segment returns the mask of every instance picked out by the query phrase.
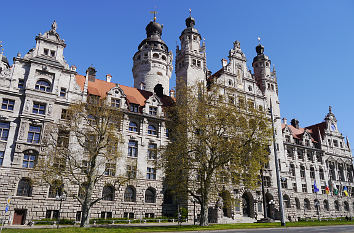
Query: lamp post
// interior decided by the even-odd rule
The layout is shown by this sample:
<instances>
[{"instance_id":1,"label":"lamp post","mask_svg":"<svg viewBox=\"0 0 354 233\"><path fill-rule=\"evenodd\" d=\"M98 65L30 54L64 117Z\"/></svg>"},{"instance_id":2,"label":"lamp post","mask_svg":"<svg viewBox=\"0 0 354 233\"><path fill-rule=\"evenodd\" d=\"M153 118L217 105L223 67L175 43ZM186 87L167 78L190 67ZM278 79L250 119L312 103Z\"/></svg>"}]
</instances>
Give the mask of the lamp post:
<instances>
[{"instance_id":1,"label":"lamp post","mask_svg":"<svg viewBox=\"0 0 354 233\"><path fill-rule=\"evenodd\" d=\"M66 200L66 195L65 193L61 193L63 194L61 195L60 196L58 192L55 198L57 200L55 201L60 201L59 211L58 215L57 224L57 229L59 228L60 222L60 216L62 204L63 203L61 202Z\"/></svg>"},{"instance_id":2,"label":"lamp post","mask_svg":"<svg viewBox=\"0 0 354 233\"><path fill-rule=\"evenodd\" d=\"M193 196L190 200L192 203L193 201L193 225L196 225L196 200Z\"/></svg>"},{"instance_id":3,"label":"lamp post","mask_svg":"<svg viewBox=\"0 0 354 233\"><path fill-rule=\"evenodd\" d=\"M281 215L281 226L285 226L284 212L283 203L283 198L281 188L280 175L278 159L276 144L275 139L275 135L274 120L276 120L279 118L274 119L272 105L272 99L270 99L270 107L271 121L272 125L273 141L274 157L275 161L276 175L278 190L279 208Z\"/></svg>"},{"instance_id":4,"label":"lamp post","mask_svg":"<svg viewBox=\"0 0 354 233\"><path fill-rule=\"evenodd\" d=\"M316 200L315 205L317 212L318 217L318 221L320 221L320 215L319 210L320 204L318 199L317 198L317 192L316 195Z\"/></svg>"}]
</instances>

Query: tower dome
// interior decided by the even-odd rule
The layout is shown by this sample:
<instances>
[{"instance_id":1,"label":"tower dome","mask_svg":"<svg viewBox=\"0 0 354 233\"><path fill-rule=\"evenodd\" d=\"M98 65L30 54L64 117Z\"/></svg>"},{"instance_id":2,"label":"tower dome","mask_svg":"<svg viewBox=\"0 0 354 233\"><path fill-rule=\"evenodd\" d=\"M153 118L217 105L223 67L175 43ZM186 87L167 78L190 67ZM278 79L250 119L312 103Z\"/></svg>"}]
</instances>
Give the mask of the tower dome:
<instances>
[{"instance_id":1,"label":"tower dome","mask_svg":"<svg viewBox=\"0 0 354 233\"><path fill-rule=\"evenodd\" d=\"M133 68L132 68L134 80L134 87L140 89L149 91L154 92L155 87L158 85L162 87L161 90L163 90L163 94L167 95L169 92L169 80L171 76L172 72L172 52L168 50L168 46L166 44L161 38L163 26L156 21L156 17L154 17L154 20L148 23L145 29L147 37L139 44L138 49L133 58Z\"/></svg>"}]
</instances>

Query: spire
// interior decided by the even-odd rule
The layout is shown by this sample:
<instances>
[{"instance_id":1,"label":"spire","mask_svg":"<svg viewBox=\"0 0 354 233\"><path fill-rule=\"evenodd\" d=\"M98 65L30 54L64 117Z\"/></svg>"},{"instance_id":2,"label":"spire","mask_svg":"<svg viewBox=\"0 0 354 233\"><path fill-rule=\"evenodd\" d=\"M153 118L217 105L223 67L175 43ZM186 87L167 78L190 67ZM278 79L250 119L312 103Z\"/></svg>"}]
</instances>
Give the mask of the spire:
<instances>
[{"instance_id":1,"label":"spire","mask_svg":"<svg viewBox=\"0 0 354 233\"><path fill-rule=\"evenodd\" d=\"M329 112L331 115L332 111L332 106L329 106Z\"/></svg>"},{"instance_id":2,"label":"spire","mask_svg":"<svg viewBox=\"0 0 354 233\"><path fill-rule=\"evenodd\" d=\"M152 13L154 17L153 18L153 22L156 22L156 17L157 11L150 11L150 13Z\"/></svg>"},{"instance_id":3,"label":"spire","mask_svg":"<svg viewBox=\"0 0 354 233\"><path fill-rule=\"evenodd\" d=\"M0 54L2 55L4 51L3 44L2 46L3 41L0 41Z\"/></svg>"},{"instance_id":4,"label":"spire","mask_svg":"<svg viewBox=\"0 0 354 233\"><path fill-rule=\"evenodd\" d=\"M195 25L195 20L191 15L191 9L189 9L189 16L185 21L187 28L193 28Z\"/></svg>"}]
</instances>

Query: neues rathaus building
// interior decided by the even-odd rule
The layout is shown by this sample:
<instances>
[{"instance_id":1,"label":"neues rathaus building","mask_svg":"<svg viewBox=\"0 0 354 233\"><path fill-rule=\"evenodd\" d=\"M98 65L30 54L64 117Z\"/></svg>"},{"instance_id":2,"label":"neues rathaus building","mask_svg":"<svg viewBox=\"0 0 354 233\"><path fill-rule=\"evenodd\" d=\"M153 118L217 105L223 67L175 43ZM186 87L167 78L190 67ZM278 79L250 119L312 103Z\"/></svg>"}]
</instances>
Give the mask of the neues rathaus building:
<instances>
[{"instance_id":1,"label":"neues rathaus building","mask_svg":"<svg viewBox=\"0 0 354 233\"><path fill-rule=\"evenodd\" d=\"M6 218L10 217L10 224L25 224L31 220L57 217L80 220L81 216L81 207L77 200L69 196L63 201L60 213L55 191L51 186L32 182L30 174L38 158L45 148L41 146L41 141L46 133L46 125L50 122L65 123L67 109L71 103L79 101L86 102L90 96L105 98L111 106L121 109L124 115L121 129L125 143L121 144L122 156L116 163L106 163L105 176L124 175L136 177L117 191L103 183L95 187L94 195L99 196L107 192L112 194L91 208L91 218L157 218L163 216L174 216L178 205L163 185L163 172L153 166L155 157L153 150L169 142L165 115L163 109L175 100L175 90L170 90L169 83L174 68L177 82L181 80L190 85L197 82L219 86L231 105L250 103L260 109L272 109L274 119L275 151L272 145L269 164L263 171L266 209L268 217L279 219L279 206L274 156L274 150L278 155L285 216L286 220L296 220L300 218L335 217L354 215L354 191L352 154L348 140L339 131L341 126L331 108L322 117L319 113L319 123L302 127L297 119L287 120L281 116L278 92L277 76L270 59L264 52L264 46L257 44L251 70L247 68L247 59L241 48L239 41L235 41L230 47L228 59L221 59L221 68L214 73L207 69L206 46L195 24L195 19L190 16L185 21L187 27L181 28L180 41L174 55L162 39L162 27L155 19L146 26L146 38L140 43L134 56L132 69L134 82L134 87L125 86L111 81L112 76L108 74L104 77L96 77L95 67L89 67L85 74L79 74L75 66L68 64L63 55L66 44L57 31L57 25L55 21L48 31L35 36L35 46L23 55L18 53L10 63L4 53L0 55L0 207L4 209L7 198L11 197L10 209L6 214ZM252 222L263 217L263 202L261 186L255 190L249 190L241 186L225 188L234 201L231 207L222 207L220 222ZM188 210L189 220L193 219L193 203L190 199L185 205ZM63 189L78 192L79 187L74 184L66 184ZM314 193L314 182L320 192Z\"/></svg>"}]
</instances>

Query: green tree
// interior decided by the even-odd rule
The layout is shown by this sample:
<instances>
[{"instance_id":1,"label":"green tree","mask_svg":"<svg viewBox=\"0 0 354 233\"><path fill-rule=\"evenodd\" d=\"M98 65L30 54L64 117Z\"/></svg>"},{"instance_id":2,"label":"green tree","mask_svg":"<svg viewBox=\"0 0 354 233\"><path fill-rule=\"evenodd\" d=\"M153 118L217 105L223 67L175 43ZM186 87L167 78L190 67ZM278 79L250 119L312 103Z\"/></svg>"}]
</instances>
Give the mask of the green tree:
<instances>
[{"instance_id":1,"label":"green tree","mask_svg":"<svg viewBox=\"0 0 354 233\"><path fill-rule=\"evenodd\" d=\"M58 122L47 124L43 141L43 153L40 157L37 165L35 171L41 174L37 179L44 181L54 186L54 190L62 192L64 184L68 187L74 184L79 186L79 192L71 188L65 189L69 196L75 198L81 205L82 215L80 227L88 226L91 207L106 197L106 194L98 196L93 194L97 185L103 183L112 187L117 190L127 179L117 174L116 169L121 153L119 146L122 142L122 137L120 131L122 116L122 112L118 109L107 105L105 99L91 101L88 103L78 103L70 105L63 117L66 119Z\"/></svg>"},{"instance_id":2,"label":"green tree","mask_svg":"<svg viewBox=\"0 0 354 233\"><path fill-rule=\"evenodd\" d=\"M254 104L250 102L246 105L244 100L237 106L227 101L218 88L214 86L207 90L200 84L190 88L184 87L179 88L176 105L168 109L170 136L171 141L161 153L160 164L165 170L167 184L172 187L181 195L194 197L200 205L201 209L200 218L200 226L208 225L208 207L211 202L215 202L222 189L223 185L227 184L234 185L241 184L249 188L255 188L259 179L259 171L262 165L268 162L269 146L271 142L271 131L269 119L263 110L255 108Z\"/></svg>"}]
</instances>

